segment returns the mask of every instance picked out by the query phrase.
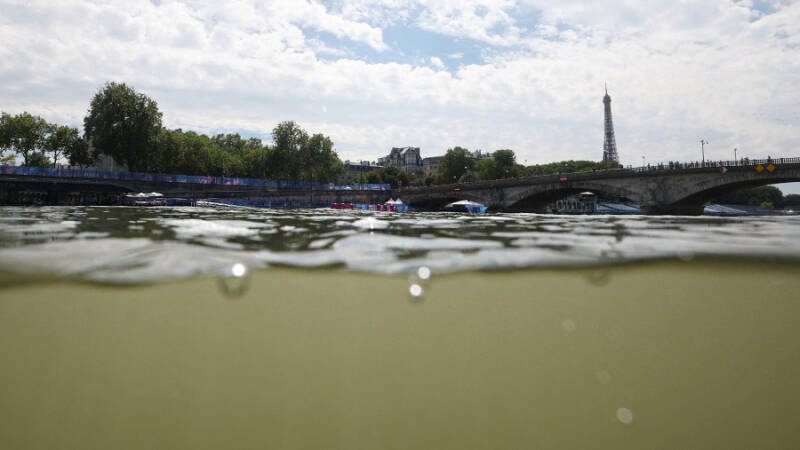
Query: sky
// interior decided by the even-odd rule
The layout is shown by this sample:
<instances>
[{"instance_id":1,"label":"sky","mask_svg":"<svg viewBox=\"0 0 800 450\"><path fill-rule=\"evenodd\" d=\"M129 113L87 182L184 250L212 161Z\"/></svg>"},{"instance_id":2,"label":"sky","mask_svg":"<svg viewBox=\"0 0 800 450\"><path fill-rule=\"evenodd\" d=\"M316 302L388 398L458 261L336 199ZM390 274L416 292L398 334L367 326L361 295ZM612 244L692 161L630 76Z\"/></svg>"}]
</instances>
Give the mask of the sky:
<instances>
[{"instance_id":1,"label":"sky","mask_svg":"<svg viewBox=\"0 0 800 450\"><path fill-rule=\"evenodd\" d=\"M375 160L399 146L419 146L423 157L441 155L456 145L475 150L514 149L519 163L535 164L570 159L602 159L604 85L609 86L619 157L624 165L701 159L700 139L706 139L705 158L715 160L740 158L800 156L800 1L770 0L608 0L603 2L526 0L268 0L137 0L0 0L0 110L14 114L27 110L50 121L80 127L91 97L108 81L124 82L158 102L166 126L210 134L233 132L271 142L271 130L281 121L294 120L309 132L330 135L342 160Z\"/></svg>"}]
</instances>

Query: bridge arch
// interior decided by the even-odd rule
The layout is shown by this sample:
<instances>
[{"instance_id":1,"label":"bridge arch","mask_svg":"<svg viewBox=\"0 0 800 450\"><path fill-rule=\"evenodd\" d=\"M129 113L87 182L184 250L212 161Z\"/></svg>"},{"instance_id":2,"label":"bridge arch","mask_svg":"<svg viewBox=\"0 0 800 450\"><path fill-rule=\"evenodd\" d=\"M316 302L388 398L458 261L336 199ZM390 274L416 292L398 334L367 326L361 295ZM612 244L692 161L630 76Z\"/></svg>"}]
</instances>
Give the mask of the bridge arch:
<instances>
[{"instance_id":1,"label":"bridge arch","mask_svg":"<svg viewBox=\"0 0 800 450\"><path fill-rule=\"evenodd\" d=\"M788 175L784 177L766 178L752 178L739 180L732 182L723 182L715 183L711 186L705 185L695 185L696 191L677 200L675 203L681 205L688 205L701 207L707 203L717 198L740 190L769 185L794 182L800 182L800 176L796 175Z\"/></svg>"},{"instance_id":2,"label":"bridge arch","mask_svg":"<svg viewBox=\"0 0 800 450\"><path fill-rule=\"evenodd\" d=\"M442 209L446 205L458 201L466 200L482 204L487 206L488 200L483 196L471 191L457 191L450 189L434 195L415 197L409 197L401 195L400 198L408 205L417 207L433 209L434 210Z\"/></svg>"},{"instance_id":3,"label":"bridge arch","mask_svg":"<svg viewBox=\"0 0 800 450\"><path fill-rule=\"evenodd\" d=\"M578 183L568 183L543 186L535 186L508 197L503 209L514 212L545 212L548 205L564 198L584 192L592 192L600 197L611 198L621 198L630 201L638 201L636 193L623 187L595 182L582 182Z\"/></svg>"}]
</instances>

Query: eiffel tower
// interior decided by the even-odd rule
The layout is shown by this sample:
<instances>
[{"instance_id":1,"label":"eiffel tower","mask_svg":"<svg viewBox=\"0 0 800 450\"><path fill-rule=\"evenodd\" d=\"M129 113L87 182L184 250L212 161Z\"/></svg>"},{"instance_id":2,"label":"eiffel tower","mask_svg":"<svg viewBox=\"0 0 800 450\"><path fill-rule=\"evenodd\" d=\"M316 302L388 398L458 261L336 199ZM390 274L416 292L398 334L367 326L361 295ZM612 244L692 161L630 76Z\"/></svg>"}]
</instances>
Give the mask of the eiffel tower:
<instances>
[{"instance_id":1,"label":"eiffel tower","mask_svg":"<svg viewBox=\"0 0 800 450\"><path fill-rule=\"evenodd\" d=\"M614 132L611 110L611 99L607 91L607 86L606 84L605 95L603 98L604 108L605 136L603 148L603 162L611 162L619 164L619 159L616 146Z\"/></svg>"}]
</instances>

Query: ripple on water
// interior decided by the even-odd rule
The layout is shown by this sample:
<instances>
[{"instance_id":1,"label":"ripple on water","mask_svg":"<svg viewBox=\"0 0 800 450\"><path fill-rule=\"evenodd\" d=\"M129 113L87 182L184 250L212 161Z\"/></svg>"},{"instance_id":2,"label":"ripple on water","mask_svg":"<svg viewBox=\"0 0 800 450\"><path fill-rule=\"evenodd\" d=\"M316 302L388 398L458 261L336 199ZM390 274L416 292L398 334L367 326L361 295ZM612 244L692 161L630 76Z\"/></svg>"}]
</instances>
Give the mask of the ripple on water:
<instances>
[{"instance_id":1,"label":"ripple on water","mask_svg":"<svg viewBox=\"0 0 800 450\"><path fill-rule=\"evenodd\" d=\"M389 214L360 211L335 214L325 210L221 210L197 208L160 208L156 209L63 207L38 208L0 207L0 269L12 272L39 272L81 277L95 281L136 283L203 275L214 275L238 262L252 269L278 265L306 268L329 267L384 274L412 274L423 266L438 274L471 270L596 266L662 258L692 262L699 258L737 256L800 259L800 240L795 239L800 221L797 217L763 217L723 218L710 217L550 216L532 214L458 215L441 213ZM609 282L601 267L586 280L599 287ZM411 280L424 289L424 283Z\"/></svg>"}]
</instances>

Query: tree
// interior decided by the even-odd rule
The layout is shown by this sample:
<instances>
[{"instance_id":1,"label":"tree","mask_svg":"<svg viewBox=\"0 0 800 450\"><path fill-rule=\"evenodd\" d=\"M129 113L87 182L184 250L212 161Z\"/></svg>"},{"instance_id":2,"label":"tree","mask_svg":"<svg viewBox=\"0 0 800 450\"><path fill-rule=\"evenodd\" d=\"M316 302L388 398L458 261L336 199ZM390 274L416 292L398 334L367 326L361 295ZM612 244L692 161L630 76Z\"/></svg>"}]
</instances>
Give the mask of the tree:
<instances>
[{"instance_id":1,"label":"tree","mask_svg":"<svg viewBox=\"0 0 800 450\"><path fill-rule=\"evenodd\" d=\"M464 175L467 171L475 169L475 161L473 155L467 149L458 146L449 149L440 163L438 171L441 176L444 183L454 183Z\"/></svg>"},{"instance_id":2,"label":"tree","mask_svg":"<svg viewBox=\"0 0 800 450\"><path fill-rule=\"evenodd\" d=\"M162 116L155 101L140 93L123 83L109 82L92 99L88 113L84 120L85 135L94 148L98 152L111 156L118 163L127 165L131 171L148 171L153 167L156 157L156 140L162 125Z\"/></svg>"},{"instance_id":3,"label":"tree","mask_svg":"<svg viewBox=\"0 0 800 450\"><path fill-rule=\"evenodd\" d=\"M38 116L33 116L26 112L14 116L4 113L0 117L0 146L4 151L9 150L23 157L23 165L28 165L32 163L31 158L34 154L41 151L45 142L46 137L50 131L51 127L45 120ZM36 165L42 163L41 158L35 158Z\"/></svg>"},{"instance_id":4,"label":"tree","mask_svg":"<svg viewBox=\"0 0 800 450\"><path fill-rule=\"evenodd\" d=\"M364 173L360 174L358 181L362 184L389 184L394 188L400 187L398 181L402 181L403 186L409 186L416 181L416 178L404 171L396 167L383 167Z\"/></svg>"},{"instance_id":5,"label":"tree","mask_svg":"<svg viewBox=\"0 0 800 450\"><path fill-rule=\"evenodd\" d=\"M45 154L44 152L38 151L30 154L25 165L31 167L39 167L48 168L53 164L50 160Z\"/></svg>"},{"instance_id":6,"label":"tree","mask_svg":"<svg viewBox=\"0 0 800 450\"><path fill-rule=\"evenodd\" d=\"M784 207L784 200L782 192L777 188L773 186L762 186L749 189L744 189L725 195L714 200L716 203L758 206L764 203L769 203L778 208Z\"/></svg>"},{"instance_id":7,"label":"tree","mask_svg":"<svg viewBox=\"0 0 800 450\"><path fill-rule=\"evenodd\" d=\"M504 174L506 170L511 171L516 165L516 159L514 151L509 149L501 149L503 150L498 150L493 153L492 158L497 165L498 169L502 170Z\"/></svg>"},{"instance_id":8,"label":"tree","mask_svg":"<svg viewBox=\"0 0 800 450\"><path fill-rule=\"evenodd\" d=\"M273 130L273 138L274 146L269 166L272 170L272 176L279 179L297 179L300 171L300 155L302 150L307 144L309 137L307 133L303 130L293 121L286 121L277 125Z\"/></svg>"},{"instance_id":9,"label":"tree","mask_svg":"<svg viewBox=\"0 0 800 450\"><path fill-rule=\"evenodd\" d=\"M84 142L76 128L65 126L59 126L53 125L50 133L45 140L44 145L45 151L52 153L53 165L54 168L61 154L69 158L71 154L76 160L82 156Z\"/></svg>"},{"instance_id":10,"label":"tree","mask_svg":"<svg viewBox=\"0 0 800 450\"><path fill-rule=\"evenodd\" d=\"M783 203L785 207L790 207L795 208L800 207L800 195L798 194L788 194L784 196Z\"/></svg>"},{"instance_id":11,"label":"tree","mask_svg":"<svg viewBox=\"0 0 800 450\"><path fill-rule=\"evenodd\" d=\"M94 163L96 159L92 152L90 152L88 144L85 139L80 138L65 149L64 156L68 158L70 165L76 166L76 165L82 168L90 165Z\"/></svg>"},{"instance_id":12,"label":"tree","mask_svg":"<svg viewBox=\"0 0 800 450\"><path fill-rule=\"evenodd\" d=\"M583 160L570 160L538 165L526 166L522 171L524 176L532 176L549 175L559 173L570 173L583 172L595 170L602 170L619 168L617 164L613 162L599 162Z\"/></svg>"},{"instance_id":13,"label":"tree","mask_svg":"<svg viewBox=\"0 0 800 450\"><path fill-rule=\"evenodd\" d=\"M299 167L298 180L303 181L310 181L325 182L334 181L347 171L333 148L333 143L331 139L321 134L315 134L308 139L302 148L299 160Z\"/></svg>"},{"instance_id":14,"label":"tree","mask_svg":"<svg viewBox=\"0 0 800 450\"><path fill-rule=\"evenodd\" d=\"M477 162L477 172L480 179L487 180L492 180L511 177L515 177L524 172L524 168L516 163L516 158L513 150L505 149L493 152L492 158L483 159Z\"/></svg>"}]
</instances>

